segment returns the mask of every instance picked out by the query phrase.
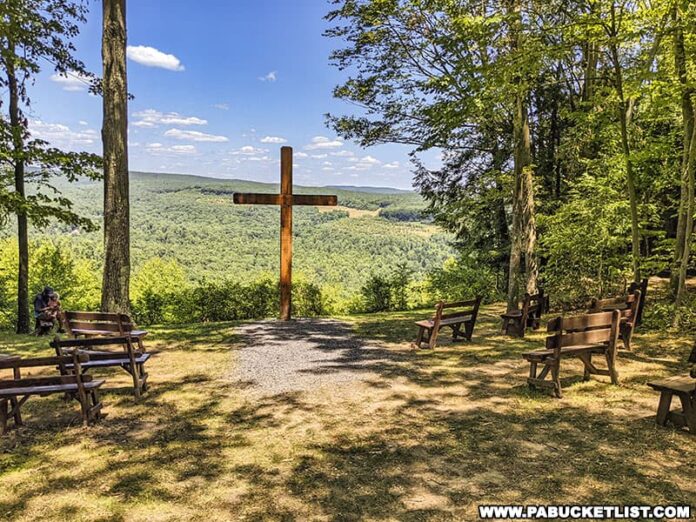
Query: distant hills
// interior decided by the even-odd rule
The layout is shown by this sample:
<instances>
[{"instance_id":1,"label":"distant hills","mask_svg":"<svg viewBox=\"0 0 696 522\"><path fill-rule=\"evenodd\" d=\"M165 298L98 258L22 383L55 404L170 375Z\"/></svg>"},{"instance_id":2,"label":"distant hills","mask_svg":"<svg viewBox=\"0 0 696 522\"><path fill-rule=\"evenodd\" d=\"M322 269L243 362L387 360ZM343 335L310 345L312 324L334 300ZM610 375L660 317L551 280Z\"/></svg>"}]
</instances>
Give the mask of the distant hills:
<instances>
[{"instance_id":1,"label":"distant hills","mask_svg":"<svg viewBox=\"0 0 696 522\"><path fill-rule=\"evenodd\" d=\"M149 259L156 258L177 261L191 281L230 279L243 281L278 272L279 208L274 206L234 205L232 195L236 192L277 192L278 185L241 180L229 180L186 175L131 172L131 225L132 257L135 270ZM345 298L353 296L372 273L390 273L399 262L404 262L418 275L440 265L455 252L450 244L451 237L429 222L422 212L425 206L421 196L414 192L388 188L333 186L327 188L338 196L338 207L297 207L294 211L294 266L297 277L304 277L331 289L335 295ZM72 184L59 180L54 184L73 204L76 211L100 224L102 213L102 183L86 180ZM84 233L56 224L46 231L50 238L70 241L81 254L92 257L97 264L101 264L102 232ZM321 188L295 186L295 193L321 193ZM9 226L3 234L13 234Z\"/></svg>"}]
</instances>

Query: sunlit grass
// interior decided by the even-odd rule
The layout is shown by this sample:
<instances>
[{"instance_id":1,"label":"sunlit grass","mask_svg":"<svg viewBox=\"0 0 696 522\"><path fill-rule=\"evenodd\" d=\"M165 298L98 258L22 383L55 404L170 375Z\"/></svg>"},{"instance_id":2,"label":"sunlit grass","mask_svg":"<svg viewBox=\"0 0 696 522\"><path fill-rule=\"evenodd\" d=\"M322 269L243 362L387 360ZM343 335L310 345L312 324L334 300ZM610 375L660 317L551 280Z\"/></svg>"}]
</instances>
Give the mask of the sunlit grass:
<instances>
[{"instance_id":1,"label":"sunlit grass","mask_svg":"<svg viewBox=\"0 0 696 522\"><path fill-rule=\"evenodd\" d=\"M24 410L26 426L0 440L0 520L231 520L473 519L479 503L602 503L635 504L694 503L696 485L696 445L692 436L653 425L658 396L644 384L655 377L685 372L689 338L639 331L633 353L622 352L618 363L622 386L612 387L604 377L581 383L581 364L570 361L562 367L566 395L562 401L526 388L527 367L519 354L542 344L543 332L535 332L523 340L507 338L499 333L498 307L485 307L472 342L451 343L444 335L436 350L413 350L409 343L417 334L412 321L428 316L430 310L345 317L360 338L374 340L389 357L367 364L374 376L327 390L253 398L231 380L239 339L232 323L153 328L147 346L160 351L149 365L151 389L140 402L134 402L125 372L110 371L103 399L108 418L87 430L78 424L77 403L66 404L57 396L30 399ZM47 339L0 335L0 352L50 356Z\"/></svg>"}]
</instances>

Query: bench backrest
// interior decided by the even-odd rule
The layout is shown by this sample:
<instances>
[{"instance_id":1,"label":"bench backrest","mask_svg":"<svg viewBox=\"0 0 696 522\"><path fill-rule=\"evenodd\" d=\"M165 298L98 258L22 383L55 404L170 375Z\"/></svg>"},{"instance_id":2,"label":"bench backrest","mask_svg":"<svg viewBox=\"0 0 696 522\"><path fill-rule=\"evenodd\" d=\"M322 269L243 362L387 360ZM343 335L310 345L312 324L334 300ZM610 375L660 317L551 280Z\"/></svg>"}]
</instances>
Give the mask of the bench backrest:
<instances>
[{"instance_id":1,"label":"bench backrest","mask_svg":"<svg viewBox=\"0 0 696 522\"><path fill-rule=\"evenodd\" d=\"M619 327L622 320L620 310L581 315L570 317L558 317L548 322L547 331L556 333L546 338L546 348L554 350L555 356L559 356L562 348L573 346L593 345L605 344L609 350L615 350L619 334Z\"/></svg>"},{"instance_id":2,"label":"bench backrest","mask_svg":"<svg viewBox=\"0 0 696 522\"><path fill-rule=\"evenodd\" d=\"M525 320L531 316L537 318L544 314L547 298L544 293L543 289L539 289L538 293L534 294L525 293L523 297L521 309L523 320Z\"/></svg>"},{"instance_id":3,"label":"bench backrest","mask_svg":"<svg viewBox=\"0 0 696 522\"><path fill-rule=\"evenodd\" d=\"M104 348L117 347L128 353L140 354L130 336L76 338L62 339L56 336L50 345L56 352L57 356L63 356L72 354L75 350L103 350ZM97 354L90 354L91 360L97 360L101 358Z\"/></svg>"},{"instance_id":4,"label":"bench backrest","mask_svg":"<svg viewBox=\"0 0 696 522\"><path fill-rule=\"evenodd\" d=\"M593 299L590 307L587 313L594 314L601 312L607 312L617 310L621 312L623 318L633 325L637 324L637 319L640 305L642 301L642 295L641 291L636 289L630 294L624 297L604 299Z\"/></svg>"},{"instance_id":5,"label":"bench backrest","mask_svg":"<svg viewBox=\"0 0 696 522\"><path fill-rule=\"evenodd\" d=\"M19 386L25 387L65 384L76 384L82 394L83 388L83 383L92 381L92 375L82 375L81 365L89 361L89 355L81 350L75 350L72 354L46 357L10 359L6 360L0 359L0 369L13 369L13 379L5 380L0 380L0 390ZM21 368L40 368L42 367L60 368L61 375L52 376L22 377ZM72 372L65 371L66 365L72 365Z\"/></svg>"},{"instance_id":6,"label":"bench backrest","mask_svg":"<svg viewBox=\"0 0 696 522\"><path fill-rule=\"evenodd\" d=\"M113 333L115 335L122 335L130 333L136 327L134 323L127 314L100 312L86 312L66 311L65 314L66 323L65 327L69 334L73 336L85 334L83 332L75 333L75 331L82 331L95 332L95 335L101 335L105 332Z\"/></svg>"},{"instance_id":7,"label":"bench backrest","mask_svg":"<svg viewBox=\"0 0 696 522\"><path fill-rule=\"evenodd\" d=\"M450 303L442 301L436 307L436 311L433 320L437 318L444 319L471 316L475 319L479 309L482 297L478 295L475 299L466 301L450 302Z\"/></svg>"}]
</instances>

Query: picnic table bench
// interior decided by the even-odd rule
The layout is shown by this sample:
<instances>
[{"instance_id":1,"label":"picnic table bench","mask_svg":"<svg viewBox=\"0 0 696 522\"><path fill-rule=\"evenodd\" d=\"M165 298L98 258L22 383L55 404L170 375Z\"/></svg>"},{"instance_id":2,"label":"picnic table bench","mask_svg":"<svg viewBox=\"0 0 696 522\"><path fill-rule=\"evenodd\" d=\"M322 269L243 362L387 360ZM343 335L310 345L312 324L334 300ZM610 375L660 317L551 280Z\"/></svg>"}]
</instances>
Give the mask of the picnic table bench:
<instances>
[{"instance_id":1,"label":"picnic table bench","mask_svg":"<svg viewBox=\"0 0 696 522\"><path fill-rule=\"evenodd\" d=\"M0 358L0 370L12 369L13 373L13 379L0 379L0 429L4 435L7 431L9 419L13 419L16 427L23 424L20 409L31 396L44 396L59 393L75 399L80 403L82 420L84 425L88 425L92 421L104 416L101 412L102 405L98 395L98 390L103 384L105 380L96 380L90 375L85 375L80 371L81 365L88 363L90 359L88 354L78 351L68 356L31 358L11 357ZM74 374L68 375L40 376L21 376L21 369L27 368L56 367L62 368L67 365L71 365L78 370Z\"/></svg>"},{"instance_id":2,"label":"picnic table bench","mask_svg":"<svg viewBox=\"0 0 696 522\"><path fill-rule=\"evenodd\" d=\"M621 316L620 311L615 311L569 317L558 317L548 322L547 331L553 334L546 338L546 348L525 353L521 356L530 363L528 385L532 388L551 388L557 398L562 398L562 389L560 379L560 367L562 359L571 358L579 358L584 366L583 380L589 380L589 375L604 375L610 377L612 384L618 384L618 374L616 370L616 356ZM607 369L597 368L592 361L593 355L605 356ZM544 367L537 373L540 363Z\"/></svg>"},{"instance_id":3,"label":"picnic table bench","mask_svg":"<svg viewBox=\"0 0 696 522\"><path fill-rule=\"evenodd\" d=\"M519 337L524 337L526 328L539 329L541 316L548 310L548 296L545 295L541 288L538 293L534 294L525 293L521 304L521 308L517 310L510 310L501 315L502 323L502 332L508 335Z\"/></svg>"},{"instance_id":4,"label":"picnic table bench","mask_svg":"<svg viewBox=\"0 0 696 522\"><path fill-rule=\"evenodd\" d=\"M84 375L91 369L114 367L119 367L131 375L133 382L133 392L137 400L148 388L147 380L149 375L145 370L145 364L150 358L152 354L138 349L134 346L134 338L127 336L121 337L106 337L75 339L61 339L57 337L50 343L58 356L69 355L77 351L81 351L89 355L89 361L81 364L79 368L72 364L67 364L61 367L61 372L70 375L79 371ZM120 348L118 351L108 350L115 347Z\"/></svg>"},{"instance_id":5,"label":"picnic table bench","mask_svg":"<svg viewBox=\"0 0 696 522\"><path fill-rule=\"evenodd\" d=\"M128 336L134 338L138 344L140 349L144 351L142 340L148 333L147 331L138 329L132 320L129 315L119 313L66 311L64 328L68 334L75 338L82 337L92 337L115 336L121 337Z\"/></svg>"},{"instance_id":6,"label":"picnic table bench","mask_svg":"<svg viewBox=\"0 0 696 522\"><path fill-rule=\"evenodd\" d=\"M620 311L624 320L621 324L620 333L620 337L626 349L631 351L631 341L635 328L638 324L639 313L643 299L641 290L635 288L632 293L622 297L603 299L593 299L588 309L588 313L594 313L611 311L616 310Z\"/></svg>"},{"instance_id":7,"label":"picnic table bench","mask_svg":"<svg viewBox=\"0 0 696 522\"><path fill-rule=\"evenodd\" d=\"M676 376L648 383L648 386L661 393L658 405L656 420L657 424L661 426L666 426L669 421L679 428L687 427L690 433L696 435L696 379L688 375L686 376ZM681 410L671 410L672 401L675 395L679 398L681 405Z\"/></svg>"},{"instance_id":8,"label":"picnic table bench","mask_svg":"<svg viewBox=\"0 0 696 522\"><path fill-rule=\"evenodd\" d=\"M657 412L656 421L658 425L666 426L669 421L679 428L687 427L690 433L696 435L696 366L691 369L690 376L677 376L649 383L648 386L661 393ZM679 398L681 405L681 410L671 410L671 404L675 395ZM696 346L694 346L688 360L689 364L696 364Z\"/></svg>"},{"instance_id":9,"label":"picnic table bench","mask_svg":"<svg viewBox=\"0 0 696 522\"><path fill-rule=\"evenodd\" d=\"M444 327L449 327L452 331L453 341L456 341L459 337L463 337L467 340L471 340L482 297L479 296L472 300L447 303L442 301L436 306L435 313L431 319L419 321L415 323L419 328L417 339L413 344L416 348L420 348L425 341L430 349L434 349L437 343L437 337L440 331ZM464 333L460 330L464 326ZM449 313L444 313L446 309Z\"/></svg>"}]
</instances>

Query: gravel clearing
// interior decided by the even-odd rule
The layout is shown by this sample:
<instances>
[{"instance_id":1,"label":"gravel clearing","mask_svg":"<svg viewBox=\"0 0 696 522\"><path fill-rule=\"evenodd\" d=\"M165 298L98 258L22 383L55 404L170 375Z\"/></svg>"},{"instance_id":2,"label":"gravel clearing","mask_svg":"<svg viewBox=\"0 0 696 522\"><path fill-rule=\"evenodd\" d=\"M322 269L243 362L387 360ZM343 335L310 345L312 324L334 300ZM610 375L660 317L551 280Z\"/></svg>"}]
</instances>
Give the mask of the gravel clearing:
<instances>
[{"instance_id":1,"label":"gravel clearing","mask_svg":"<svg viewBox=\"0 0 696 522\"><path fill-rule=\"evenodd\" d=\"M332 319L301 319L287 322L270 320L242 326L235 332L242 337L242 347L234 352L236 359L233 367L232 380L249 393L264 396L320 389L368 379L377 376L369 368L391 358L384 348L368 345L354 335L349 325Z\"/></svg>"}]
</instances>

